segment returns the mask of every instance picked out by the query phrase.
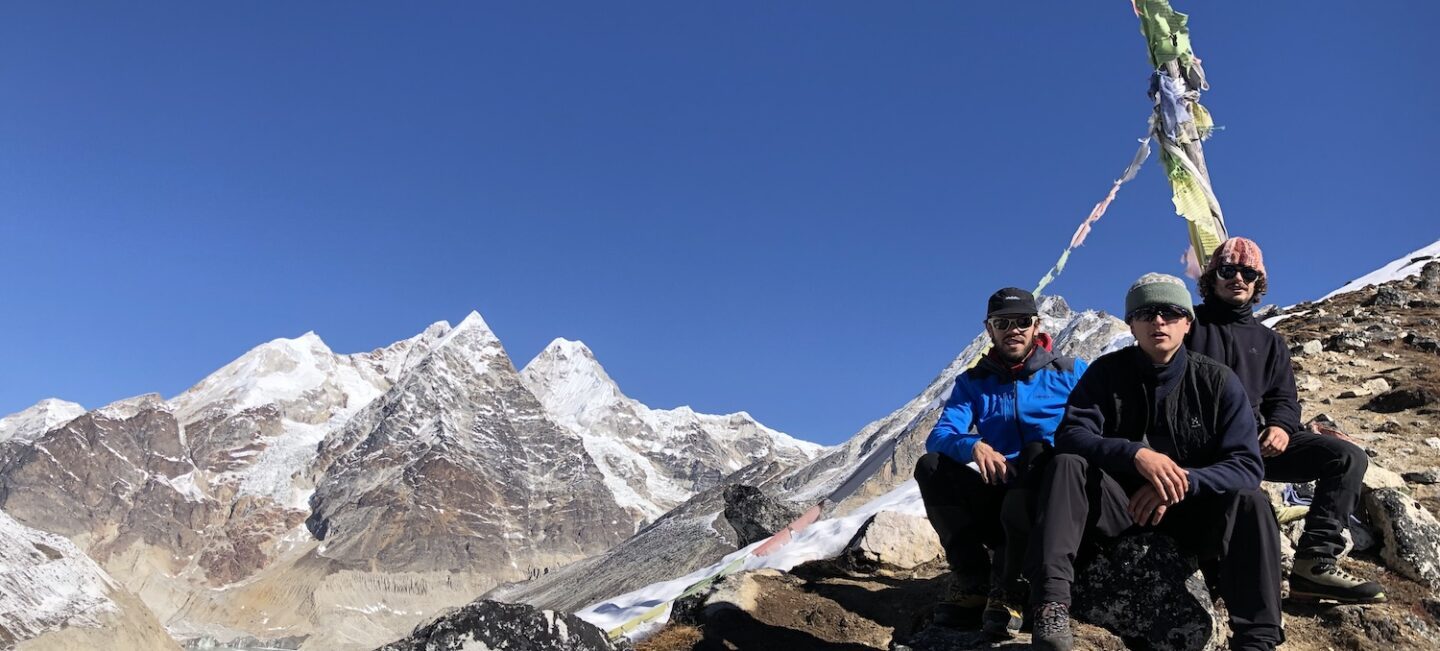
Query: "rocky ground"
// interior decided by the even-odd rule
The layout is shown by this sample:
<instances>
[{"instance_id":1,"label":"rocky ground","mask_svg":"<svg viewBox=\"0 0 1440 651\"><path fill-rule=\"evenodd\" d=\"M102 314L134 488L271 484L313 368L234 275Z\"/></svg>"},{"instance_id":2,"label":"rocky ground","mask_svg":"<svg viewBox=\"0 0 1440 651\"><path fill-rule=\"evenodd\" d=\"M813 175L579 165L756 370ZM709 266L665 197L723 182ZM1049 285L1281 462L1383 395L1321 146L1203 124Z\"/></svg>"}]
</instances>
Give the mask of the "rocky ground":
<instances>
[{"instance_id":1,"label":"rocky ground","mask_svg":"<svg viewBox=\"0 0 1440 651\"><path fill-rule=\"evenodd\" d=\"M1388 603L1364 606L1285 604L1286 651L1440 649L1440 525L1434 514L1440 511L1440 385L1440 262L1433 262L1418 276L1263 315L1279 319L1273 326L1291 342L1304 419L1354 440L1372 458L1351 553L1341 564L1355 574L1380 580L1387 586ZM944 590L947 572L933 539L901 552L894 544L857 539L841 557L801 565L788 572L760 570L727 577L710 591L677 603L670 625L636 645L643 651L734 649L962 649L1029 648L1027 635L1002 644L928 625L932 606ZM1177 630L1188 625L1199 635L1197 639L1157 641L1150 648L1224 648L1223 604L1195 598L1196 614L1175 619L1175 600L1205 589L1189 579L1142 574L1185 567L1162 542L1150 545L1141 540L1101 551L1099 557L1122 561L1080 572L1100 601L1141 598L1101 588L1118 576L1131 583L1172 581L1173 594L1148 609L1156 630ZM1076 614L1092 623L1077 623L1077 649L1127 649L1122 629L1138 624L1103 621L1103 609L1077 604ZM896 519L870 527L872 536L913 537L917 523ZM1287 539L1298 538L1299 521L1284 526ZM1280 504L1281 486L1267 486ZM1132 636L1129 648L1146 647Z\"/></svg>"}]
</instances>

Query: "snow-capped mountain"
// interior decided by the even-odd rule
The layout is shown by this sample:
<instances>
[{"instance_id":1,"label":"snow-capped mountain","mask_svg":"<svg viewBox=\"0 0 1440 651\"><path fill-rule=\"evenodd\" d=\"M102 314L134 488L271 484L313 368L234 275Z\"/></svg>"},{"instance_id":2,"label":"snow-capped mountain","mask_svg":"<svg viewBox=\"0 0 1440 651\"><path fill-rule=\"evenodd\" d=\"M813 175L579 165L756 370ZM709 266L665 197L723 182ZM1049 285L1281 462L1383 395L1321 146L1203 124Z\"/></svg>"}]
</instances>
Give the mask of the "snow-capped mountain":
<instances>
[{"instance_id":1,"label":"snow-capped mountain","mask_svg":"<svg viewBox=\"0 0 1440 651\"><path fill-rule=\"evenodd\" d=\"M19 442L28 442L61 425L85 413L85 408L77 403L51 398L43 400L24 410L0 419L0 443L13 440Z\"/></svg>"},{"instance_id":2,"label":"snow-capped mountain","mask_svg":"<svg viewBox=\"0 0 1440 651\"><path fill-rule=\"evenodd\" d=\"M606 550L666 509L759 458L789 467L808 461L818 448L766 428L744 413L711 417L687 409L653 410L624 396L597 364L584 371L602 380L590 388L575 383L582 368L562 372L561 343L537 357L530 379L555 408L541 402L478 313L456 326L441 322L410 338L365 354L335 354L314 332L257 346L168 401L150 393L90 411L52 400L1 421L14 441L0 447L0 505L22 523L68 536L143 600L170 629L189 640L264 645L284 637L322 648L369 648L406 629L437 608L462 603L499 582L517 580ZM637 501L620 489L638 486Z\"/></svg>"},{"instance_id":3,"label":"snow-capped mountain","mask_svg":"<svg viewBox=\"0 0 1440 651\"><path fill-rule=\"evenodd\" d=\"M716 485L722 477L748 464L772 456L796 465L811 460L822 446L798 440L764 426L744 412L725 415L698 414L688 407L658 411L624 395L584 343L557 338L523 368L522 380L539 399L552 419L580 436L586 450L604 476L605 485L620 506L637 510L646 522L654 519L700 491Z\"/></svg>"},{"instance_id":4,"label":"snow-capped mountain","mask_svg":"<svg viewBox=\"0 0 1440 651\"><path fill-rule=\"evenodd\" d=\"M555 424L523 383L500 342L478 314L473 313L436 343L428 356L404 375L390 391L321 444L318 464L323 473L311 500L310 530L325 543L324 557L359 566L378 565L396 570L462 570L494 574L497 580L517 578L528 572L603 551L631 532L626 514L605 489L600 472L585 451L579 436Z\"/></svg>"}]
</instances>

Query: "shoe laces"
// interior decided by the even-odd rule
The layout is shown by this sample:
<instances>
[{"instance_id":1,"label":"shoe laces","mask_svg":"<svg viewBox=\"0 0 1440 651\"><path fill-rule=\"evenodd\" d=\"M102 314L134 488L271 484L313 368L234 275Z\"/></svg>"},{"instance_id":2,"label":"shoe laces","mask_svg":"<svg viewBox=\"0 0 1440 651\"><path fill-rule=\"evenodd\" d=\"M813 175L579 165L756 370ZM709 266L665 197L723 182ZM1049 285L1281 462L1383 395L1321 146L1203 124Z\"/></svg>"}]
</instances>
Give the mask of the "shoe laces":
<instances>
[{"instance_id":1,"label":"shoe laces","mask_svg":"<svg viewBox=\"0 0 1440 651\"><path fill-rule=\"evenodd\" d=\"M1317 565L1312 571L1318 575L1330 575L1345 581L1353 583L1365 583L1364 579L1351 574L1335 563L1323 563Z\"/></svg>"}]
</instances>

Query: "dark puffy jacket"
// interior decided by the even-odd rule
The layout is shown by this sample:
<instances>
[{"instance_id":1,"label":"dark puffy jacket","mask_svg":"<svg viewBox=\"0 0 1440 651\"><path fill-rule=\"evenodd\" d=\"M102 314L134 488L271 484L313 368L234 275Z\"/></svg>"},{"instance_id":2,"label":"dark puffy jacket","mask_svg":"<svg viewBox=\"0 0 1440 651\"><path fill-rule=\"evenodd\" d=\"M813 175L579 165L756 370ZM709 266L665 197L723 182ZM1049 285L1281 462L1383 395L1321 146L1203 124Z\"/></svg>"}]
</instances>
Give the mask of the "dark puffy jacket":
<instances>
[{"instance_id":1,"label":"dark puffy jacket","mask_svg":"<svg viewBox=\"0 0 1440 651\"><path fill-rule=\"evenodd\" d=\"M1129 489L1138 486L1141 480L1132 459L1143 446L1165 454L1189 471L1189 494L1213 494L1259 487L1263 470L1254 421L1240 380L1224 365L1200 354L1188 353L1182 345L1168 366L1156 367L1137 345L1096 358L1072 393L1063 419L1055 435L1055 451L1081 455L1099 465Z\"/></svg>"},{"instance_id":2,"label":"dark puffy jacket","mask_svg":"<svg viewBox=\"0 0 1440 651\"><path fill-rule=\"evenodd\" d=\"M1236 307L1214 297L1195 307L1197 319L1185 341L1188 348L1228 365L1239 377L1249 399L1258 427L1277 426L1291 435L1301 428L1301 412L1298 402L1295 379L1288 347L1282 336L1256 320L1249 306Z\"/></svg>"},{"instance_id":3,"label":"dark puffy jacket","mask_svg":"<svg viewBox=\"0 0 1440 651\"><path fill-rule=\"evenodd\" d=\"M959 375L940 417L926 441L926 452L940 452L962 463L973 461L973 445L982 440L1009 459L1016 459L1025 445L1036 442L1053 443L1054 430L1064 412L1065 402L1087 364L1072 357L1055 355L1050 349L1049 335L1041 333L1031 354L1018 368L1010 368L989 354L977 366Z\"/></svg>"}]
</instances>

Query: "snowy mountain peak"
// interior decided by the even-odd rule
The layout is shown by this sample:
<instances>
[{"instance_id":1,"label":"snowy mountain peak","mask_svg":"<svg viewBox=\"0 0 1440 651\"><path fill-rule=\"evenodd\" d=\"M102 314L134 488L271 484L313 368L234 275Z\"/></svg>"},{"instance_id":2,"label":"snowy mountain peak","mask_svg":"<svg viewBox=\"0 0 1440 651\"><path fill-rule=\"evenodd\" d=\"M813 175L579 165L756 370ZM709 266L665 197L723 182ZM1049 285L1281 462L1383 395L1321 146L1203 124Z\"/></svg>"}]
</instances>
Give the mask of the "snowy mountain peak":
<instances>
[{"instance_id":1,"label":"snowy mountain peak","mask_svg":"<svg viewBox=\"0 0 1440 651\"><path fill-rule=\"evenodd\" d=\"M10 440L27 442L35 439L47 432L85 413L85 408L79 404L53 398L47 398L24 410L0 419L0 443Z\"/></svg>"},{"instance_id":2,"label":"snowy mountain peak","mask_svg":"<svg viewBox=\"0 0 1440 651\"><path fill-rule=\"evenodd\" d=\"M472 311L458 324L443 335L432 348L432 351L458 344L471 349L483 359L504 354L503 347L498 338L478 312Z\"/></svg>"},{"instance_id":3,"label":"snowy mountain peak","mask_svg":"<svg viewBox=\"0 0 1440 651\"><path fill-rule=\"evenodd\" d=\"M172 400L175 410L185 420L210 406L221 405L234 412L273 402L298 402L327 382L334 375L339 358L313 331L296 338L278 338L257 346L204 379Z\"/></svg>"},{"instance_id":4,"label":"snowy mountain peak","mask_svg":"<svg viewBox=\"0 0 1440 651\"><path fill-rule=\"evenodd\" d=\"M112 420L123 420L132 418L144 411L153 410L169 411L170 407L158 393L148 393L116 401L96 410L96 414Z\"/></svg>"},{"instance_id":5,"label":"snowy mountain peak","mask_svg":"<svg viewBox=\"0 0 1440 651\"><path fill-rule=\"evenodd\" d=\"M611 411L626 398L595 357L592 351L581 342L558 338L553 341L521 371L522 379L557 421L578 430L584 430Z\"/></svg>"}]
</instances>

